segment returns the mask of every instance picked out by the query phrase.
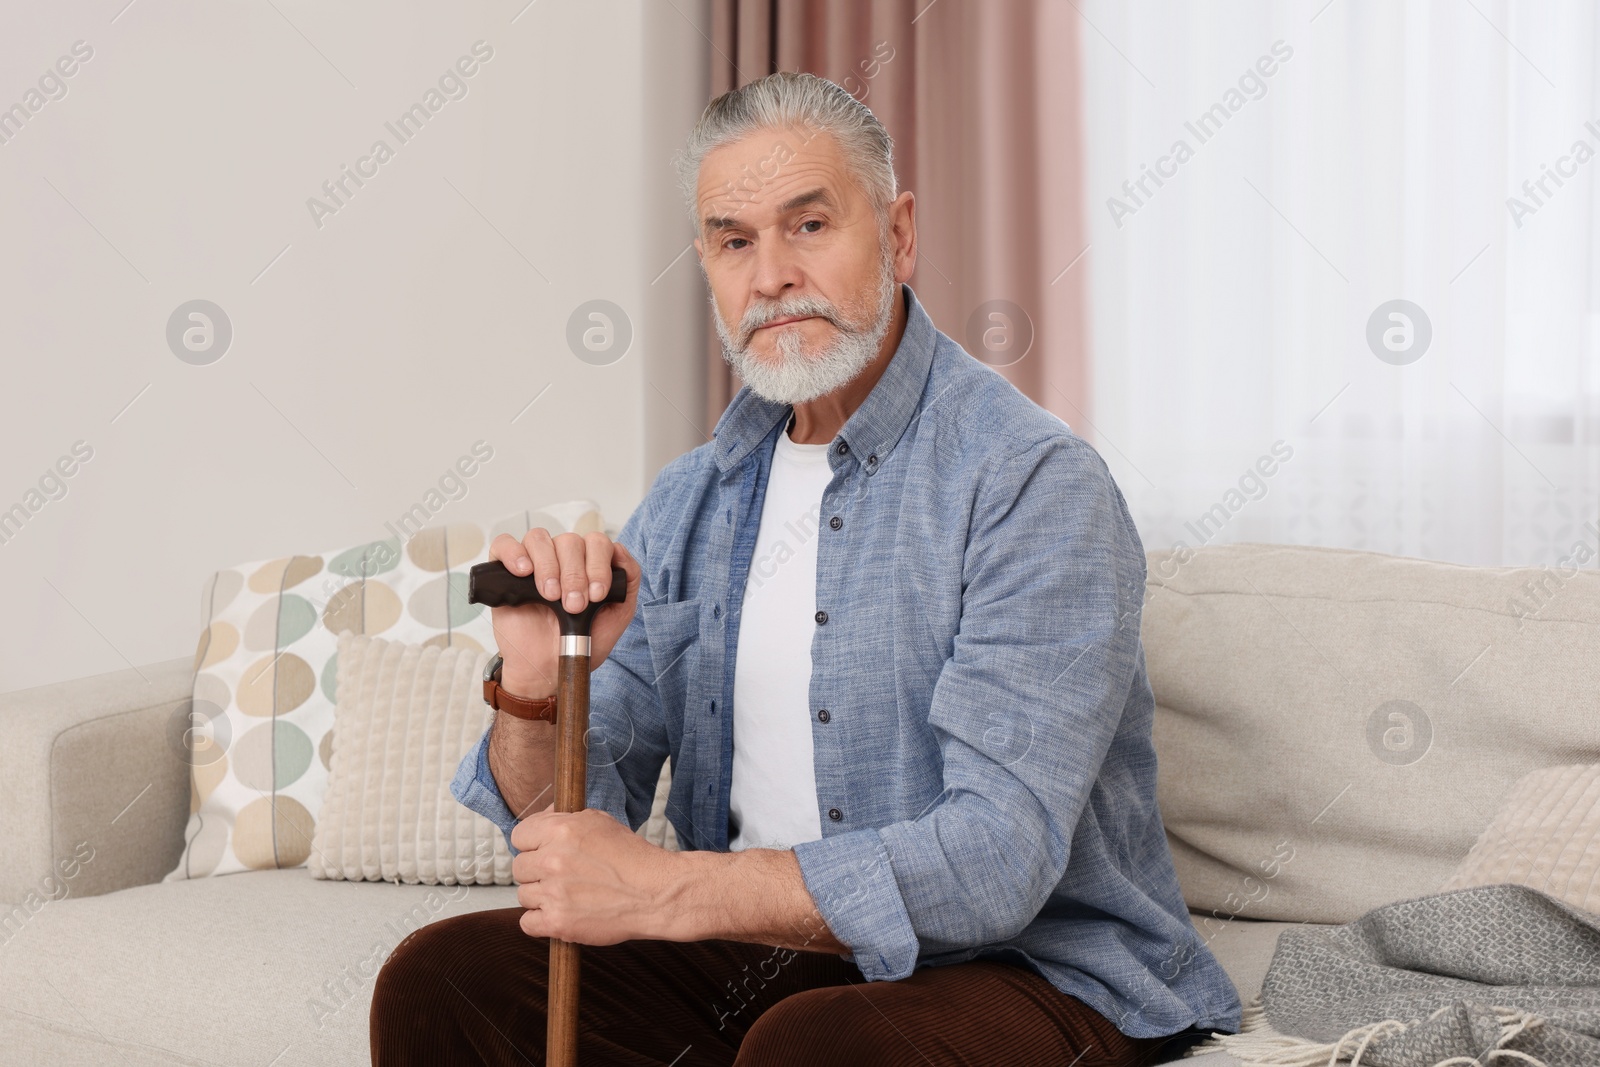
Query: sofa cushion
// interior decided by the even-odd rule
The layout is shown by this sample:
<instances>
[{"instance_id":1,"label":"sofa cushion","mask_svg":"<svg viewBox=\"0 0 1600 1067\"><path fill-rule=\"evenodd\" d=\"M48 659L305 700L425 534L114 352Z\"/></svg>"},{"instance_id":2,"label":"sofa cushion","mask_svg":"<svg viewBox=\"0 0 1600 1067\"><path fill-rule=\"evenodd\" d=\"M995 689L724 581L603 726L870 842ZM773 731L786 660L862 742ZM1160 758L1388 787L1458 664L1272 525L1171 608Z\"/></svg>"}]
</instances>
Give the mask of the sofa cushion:
<instances>
[{"instance_id":1,"label":"sofa cushion","mask_svg":"<svg viewBox=\"0 0 1600 1067\"><path fill-rule=\"evenodd\" d=\"M466 600L468 570L487 558L488 547L501 531L521 538L531 526L582 533L604 528L594 504L580 500L515 515L486 528L473 523L391 529L391 538L313 555L297 555L223 569L207 580L202 597L204 625L197 651L193 699L191 816L185 832L185 851L166 879L177 880L266 868L299 867L309 855L317 816L326 792L337 672L336 636L347 631L394 640L483 652L494 644L490 610Z\"/></svg>"},{"instance_id":2,"label":"sofa cushion","mask_svg":"<svg viewBox=\"0 0 1600 1067\"><path fill-rule=\"evenodd\" d=\"M434 886L316 881L305 870L269 870L232 877L146 885L99 897L51 902L0 950L0 1043L6 1062L72 1067L254 1064L275 1067L365 1067L369 1062L368 1018L373 978L390 951L414 928L445 917L516 904L514 886ZM1210 947L1247 1000L1258 992L1279 932L1291 924L1235 920L1212 929Z\"/></svg>"},{"instance_id":3,"label":"sofa cushion","mask_svg":"<svg viewBox=\"0 0 1600 1067\"><path fill-rule=\"evenodd\" d=\"M1268 545L1231 545L1150 554L1142 633L1157 710L1158 797L1184 896L1192 909L1212 917L1344 923L1381 904L1437 891L1468 852L1516 781L1535 768L1600 761L1594 664L1600 661L1600 574L1591 569L1469 567L1346 550Z\"/></svg>"},{"instance_id":4,"label":"sofa cushion","mask_svg":"<svg viewBox=\"0 0 1600 1067\"><path fill-rule=\"evenodd\" d=\"M515 886L418 886L314 880L303 868L145 885L102 896L51 902L31 917L0 950L0 1046L4 1062L59 1065L271 1064L278 1067L369 1064L368 1015L373 979L386 956L410 930L442 918L490 908L516 907Z\"/></svg>"},{"instance_id":5,"label":"sofa cushion","mask_svg":"<svg viewBox=\"0 0 1600 1067\"><path fill-rule=\"evenodd\" d=\"M1191 919L1207 945L1234 984L1242 1004L1248 1004L1260 994L1264 978L1276 948L1279 934L1285 929L1308 924L1235 918L1223 923L1201 913L1191 913Z\"/></svg>"}]
</instances>

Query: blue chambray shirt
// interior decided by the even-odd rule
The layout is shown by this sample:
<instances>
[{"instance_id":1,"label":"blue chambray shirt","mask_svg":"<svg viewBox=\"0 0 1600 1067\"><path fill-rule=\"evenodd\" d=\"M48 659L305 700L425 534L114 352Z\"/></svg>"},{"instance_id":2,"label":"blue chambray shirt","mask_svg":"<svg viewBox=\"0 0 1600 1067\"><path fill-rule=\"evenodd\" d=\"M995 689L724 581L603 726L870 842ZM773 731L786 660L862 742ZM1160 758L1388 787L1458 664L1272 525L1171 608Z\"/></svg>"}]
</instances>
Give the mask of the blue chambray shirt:
<instances>
[{"instance_id":1,"label":"blue chambray shirt","mask_svg":"<svg viewBox=\"0 0 1600 1067\"><path fill-rule=\"evenodd\" d=\"M904 979L915 967L994 957L1030 967L1137 1038L1195 1027L1237 1031L1241 1007L1235 988L1188 918L1157 805L1152 696L1139 637L1146 557L1121 493L1093 447L937 329L909 288L902 286L909 317L902 340L877 384L833 440L819 522L811 690L813 747L821 838L794 846L805 884L824 920L868 980ZM592 672L587 803L636 829L647 819L664 759L673 767L667 814L684 848L728 850L733 680L740 615L774 443L792 410L743 388L718 420L713 440L668 463L617 536L643 565L638 612L606 661ZM510 834L514 822L487 767L486 735L459 765L452 794Z\"/></svg>"}]
</instances>

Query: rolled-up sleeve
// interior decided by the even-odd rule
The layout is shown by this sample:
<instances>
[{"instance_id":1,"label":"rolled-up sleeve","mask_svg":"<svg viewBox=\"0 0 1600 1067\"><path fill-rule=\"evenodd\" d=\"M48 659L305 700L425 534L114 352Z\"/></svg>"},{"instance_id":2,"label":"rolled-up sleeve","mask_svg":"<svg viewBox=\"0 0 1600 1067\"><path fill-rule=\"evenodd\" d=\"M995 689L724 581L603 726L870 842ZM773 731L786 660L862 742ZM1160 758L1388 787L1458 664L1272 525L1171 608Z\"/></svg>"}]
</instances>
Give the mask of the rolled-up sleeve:
<instances>
[{"instance_id":1,"label":"rolled-up sleeve","mask_svg":"<svg viewBox=\"0 0 1600 1067\"><path fill-rule=\"evenodd\" d=\"M1064 875L1076 829L1128 702L1139 659L1139 620L1145 580L1143 551L1125 502L1099 455L1078 437L1062 436L1017 448L988 472L973 506L963 564L960 626L933 690L927 717L942 756L943 792L925 814L877 828L845 830L794 846L803 879L830 931L852 950L852 960L869 980L896 980L911 974L920 956L990 945L1016 936L1034 919Z\"/></svg>"},{"instance_id":2,"label":"rolled-up sleeve","mask_svg":"<svg viewBox=\"0 0 1600 1067\"><path fill-rule=\"evenodd\" d=\"M649 649L638 611L605 661L590 675L590 719L587 744L586 806L607 812L636 831L649 816L658 776L667 754L667 741ZM519 819L508 808L488 763L489 728L462 758L449 788L457 801L501 828L513 857L519 851L510 845L511 832ZM643 565L648 550L644 536L648 499L632 514L616 538ZM651 599L645 567L638 596L639 604Z\"/></svg>"},{"instance_id":3,"label":"rolled-up sleeve","mask_svg":"<svg viewBox=\"0 0 1600 1067\"><path fill-rule=\"evenodd\" d=\"M493 777L488 762L489 731L487 728L476 744L460 761L450 786L451 793L458 802L487 819L503 831L510 848L510 834L517 820L508 809ZM517 850L511 849L514 856Z\"/></svg>"}]
</instances>

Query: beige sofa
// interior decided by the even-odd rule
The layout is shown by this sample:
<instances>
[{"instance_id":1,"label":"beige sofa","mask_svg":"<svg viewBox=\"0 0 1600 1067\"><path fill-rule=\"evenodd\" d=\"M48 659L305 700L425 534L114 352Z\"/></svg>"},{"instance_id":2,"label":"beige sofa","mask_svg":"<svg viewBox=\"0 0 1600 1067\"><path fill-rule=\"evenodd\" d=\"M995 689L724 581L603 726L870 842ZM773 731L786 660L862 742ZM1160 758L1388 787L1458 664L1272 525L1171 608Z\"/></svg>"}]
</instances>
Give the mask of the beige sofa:
<instances>
[{"instance_id":1,"label":"beige sofa","mask_svg":"<svg viewBox=\"0 0 1600 1067\"><path fill-rule=\"evenodd\" d=\"M1163 816L1192 918L1247 1000L1257 994L1279 932L1292 924L1349 922L1373 905L1435 891L1466 854L1515 779L1538 766L1600 761L1600 714L1593 677L1600 655L1600 573L1463 567L1338 550L1248 544L1151 555L1143 632L1158 709L1156 731ZM367 1063L367 1011L375 968L409 928L450 915L515 904L513 887L430 887L314 881L303 868L160 884L181 850L189 793L181 736L193 665L185 658L0 696L0 909L0 1062L7 1064L355 1065Z\"/></svg>"}]
</instances>

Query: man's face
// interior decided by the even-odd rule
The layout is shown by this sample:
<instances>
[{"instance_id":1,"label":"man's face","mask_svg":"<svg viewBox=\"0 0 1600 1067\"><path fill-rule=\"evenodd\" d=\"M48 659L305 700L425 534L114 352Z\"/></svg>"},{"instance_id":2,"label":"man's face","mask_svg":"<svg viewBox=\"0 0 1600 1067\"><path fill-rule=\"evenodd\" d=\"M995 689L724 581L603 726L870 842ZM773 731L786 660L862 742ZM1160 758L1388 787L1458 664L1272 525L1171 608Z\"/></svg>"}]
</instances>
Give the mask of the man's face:
<instances>
[{"instance_id":1,"label":"man's face","mask_svg":"<svg viewBox=\"0 0 1600 1067\"><path fill-rule=\"evenodd\" d=\"M863 188L855 181L832 135L801 129L766 129L708 153L700 166L697 197L700 236L696 240L726 358L753 391L780 402L799 403L829 393L855 376L877 355L890 323L899 282L894 244Z\"/></svg>"}]
</instances>

